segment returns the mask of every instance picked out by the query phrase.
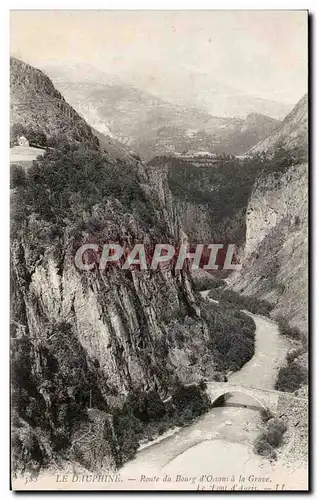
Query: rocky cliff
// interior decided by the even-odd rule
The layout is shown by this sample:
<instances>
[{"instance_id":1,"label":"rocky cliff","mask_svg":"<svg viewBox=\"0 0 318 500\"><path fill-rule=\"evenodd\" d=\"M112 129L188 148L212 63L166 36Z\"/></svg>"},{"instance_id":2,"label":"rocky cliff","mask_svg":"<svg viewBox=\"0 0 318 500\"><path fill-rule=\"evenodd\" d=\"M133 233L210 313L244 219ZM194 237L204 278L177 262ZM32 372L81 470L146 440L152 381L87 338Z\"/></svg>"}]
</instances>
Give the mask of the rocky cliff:
<instances>
[{"instance_id":1,"label":"rocky cliff","mask_svg":"<svg viewBox=\"0 0 318 500\"><path fill-rule=\"evenodd\" d=\"M246 214L246 235L245 248L242 254L243 268L241 273L234 274L231 278L231 285L235 290L267 299L276 306L271 314L284 316L302 331L307 333L308 299L308 165L307 161L308 151L308 99L306 94L283 121L278 131L252 149L250 154L263 153L263 165L258 175L250 197Z\"/></svg>"},{"instance_id":2,"label":"rocky cliff","mask_svg":"<svg viewBox=\"0 0 318 500\"><path fill-rule=\"evenodd\" d=\"M296 105L290 113L286 116L282 122L277 128L276 132L271 134L265 139L256 144L250 151L251 154L259 153L263 152L268 153L272 153L278 146L292 152L297 151L298 153L307 154L308 144L308 95L306 94Z\"/></svg>"},{"instance_id":3,"label":"rocky cliff","mask_svg":"<svg viewBox=\"0 0 318 500\"><path fill-rule=\"evenodd\" d=\"M304 96L282 123L277 132L253 148L250 152L256 164L261 157L261 167L250 196L246 213L246 236L245 247L241 254L243 265L241 272L232 274L229 279L229 287L245 295L266 299L274 306L271 315L278 319L280 333L291 339L293 347L287 354L285 366L280 368L275 386L280 391L294 392L307 398L308 362L307 342L308 328L308 161L308 125L307 96ZM278 460L290 467L307 467L308 453L308 427L307 404L305 400L299 406L291 402L281 409L281 414L286 420L288 428Z\"/></svg>"},{"instance_id":4,"label":"rocky cliff","mask_svg":"<svg viewBox=\"0 0 318 500\"><path fill-rule=\"evenodd\" d=\"M265 299L276 305L272 314L286 316L290 322L307 333L308 271L307 257L308 253L308 164L294 165L281 176L270 175L258 181L255 186L248 205L246 219L246 240L243 259L243 270L230 278L234 290Z\"/></svg>"}]
</instances>

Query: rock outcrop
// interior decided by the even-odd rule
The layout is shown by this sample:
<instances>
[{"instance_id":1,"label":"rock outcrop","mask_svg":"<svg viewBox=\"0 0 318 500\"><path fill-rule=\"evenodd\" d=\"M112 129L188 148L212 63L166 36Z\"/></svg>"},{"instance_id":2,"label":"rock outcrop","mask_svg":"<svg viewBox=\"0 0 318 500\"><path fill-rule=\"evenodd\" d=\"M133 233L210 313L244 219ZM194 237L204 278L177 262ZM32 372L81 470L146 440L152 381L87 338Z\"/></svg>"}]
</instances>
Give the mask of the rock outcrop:
<instances>
[{"instance_id":1,"label":"rock outcrop","mask_svg":"<svg viewBox=\"0 0 318 500\"><path fill-rule=\"evenodd\" d=\"M272 314L285 316L295 326L299 327L302 331L307 332L308 272L307 264L308 248L308 164L300 164L292 167L279 178L272 175L260 180L255 186L247 209L246 228L246 240L243 258L243 270L231 276L231 285L234 290L249 295L255 295L276 305Z\"/></svg>"},{"instance_id":2,"label":"rock outcrop","mask_svg":"<svg viewBox=\"0 0 318 500\"><path fill-rule=\"evenodd\" d=\"M243 269L231 277L231 285L233 289L248 295L254 295L272 302L275 307L272 314L285 316L289 322L307 334L308 300L308 164L306 160L308 145L308 98L306 94L283 121L280 130L253 148L250 153L265 153L269 158L255 184L248 205L246 215L246 230L245 249L242 253ZM277 148L280 148L282 158L286 155L290 164L289 168L283 167L282 159L267 172L266 166L270 164L270 159Z\"/></svg>"},{"instance_id":3,"label":"rock outcrop","mask_svg":"<svg viewBox=\"0 0 318 500\"><path fill-rule=\"evenodd\" d=\"M308 143L308 95L306 94L297 104L289 114L285 117L280 126L277 127L277 131L268 136L268 137L254 146L250 151L251 154L266 152L266 153L273 152L276 147L280 146L289 151L300 149L303 152L307 153Z\"/></svg>"}]
</instances>

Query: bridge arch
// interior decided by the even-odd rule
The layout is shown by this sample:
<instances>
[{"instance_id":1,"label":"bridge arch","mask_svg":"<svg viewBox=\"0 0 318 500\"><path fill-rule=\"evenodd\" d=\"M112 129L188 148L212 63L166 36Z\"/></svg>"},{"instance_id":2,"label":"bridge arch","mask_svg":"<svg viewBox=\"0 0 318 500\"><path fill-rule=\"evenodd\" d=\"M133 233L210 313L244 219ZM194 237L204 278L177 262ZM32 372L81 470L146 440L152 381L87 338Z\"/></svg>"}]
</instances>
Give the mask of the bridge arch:
<instances>
[{"instance_id":1,"label":"bridge arch","mask_svg":"<svg viewBox=\"0 0 318 500\"><path fill-rule=\"evenodd\" d=\"M246 385L240 385L228 383L220 382L207 382L207 393L211 402L213 406L221 396L225 396L228 394L234 394L234 393L246 395L256 401L257 405L262 408L269 409L274 415L277 411L279 398L279 392L264 389Z\"/></svg>"},{"instance_id":2,"label":"bridge arch","mask_svg":"<svg viewBox=\"0 0 318 500\"><path fill-rule=\"evenodd\" d=\"M234 394L242 395L246 396L252 400L255 401L256 405L261 409L267 409L269 405L266 405L266 402L262 400L250 392L243 389L229 389L231 388L220 391L218 394L211 395L210 399L212 406L216 406L217 401L224 397L228 395L236 395ZM243 402L242 406L245 406Z\"/></svg>"}]
</instances>

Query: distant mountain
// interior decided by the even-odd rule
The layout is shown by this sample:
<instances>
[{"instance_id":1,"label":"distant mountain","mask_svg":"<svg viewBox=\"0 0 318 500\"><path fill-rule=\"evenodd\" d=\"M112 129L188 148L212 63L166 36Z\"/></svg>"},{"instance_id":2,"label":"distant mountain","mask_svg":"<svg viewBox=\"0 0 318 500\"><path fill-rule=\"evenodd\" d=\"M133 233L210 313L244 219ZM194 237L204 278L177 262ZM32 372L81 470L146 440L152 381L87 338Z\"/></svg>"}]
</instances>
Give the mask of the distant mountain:
<instances>
[{"instance_id":1,"label":"distant mountain","mask_svg":"<svg viewBox=\"0 0 318 500\"><path fill-rule=\"evenodd\" d=\"M281 146L288 150L293 150L295 149L303 151L307 150L308 144L308 95L306 94L296 105L290 113L289 113L275 132L264 140L254 146L250 151L250 153L267 152L272 152L277 146Z\"/></svg>"},{"instance_id":2,"label":"distant mountain","mask_svg":"<svg viewBox=\"0 0 318 500\"><path fill-rule=\"evenodd\" d=\"M220 149L231 154L239 155L245 153L251 144L254 144L267 137L279 128L281 122L273 118L257 113L250 113L245 120L237 120L236 126L229 130L227 135L226 133L220 142Z\"/></svg>"},{"instance_id":3,"label":"distant mountain","mask_svg":"<svg viewBox=\"0 0 318 500\"><path fill-rule=\"evenodd\" d=\"M245 118L251 113L260 113L278 119L283 119L293 106L246 94L242 91L218 81L218 74L213 77L209 74L184 65L177 65L167 68L162 66L159 62L155 61L125 70L120 74L121 78L139 88L147 91L170 102L189 107L196 107L209 114L222 117L238 117Z\"/></svg>"},{"instance_id":4,"label":"distant mountain","mask_svg":"<svg viewBox=\"0 0 318 500\"><path fill-rule=\"evenodd\" d=\"M148 159L161 154L203 149L212 151L216 153L241 154L269 134L273 132L279 123L277 120L259 114L251 113L244 119L215 117L198 109L173 104L103 73L90 66L85 69L82 65L58 66L47 66L47 71L57 87L71 104L86 120L93 127L100 132L116 139L136 151L143 157Z\"/></svg>"}]
</instances>

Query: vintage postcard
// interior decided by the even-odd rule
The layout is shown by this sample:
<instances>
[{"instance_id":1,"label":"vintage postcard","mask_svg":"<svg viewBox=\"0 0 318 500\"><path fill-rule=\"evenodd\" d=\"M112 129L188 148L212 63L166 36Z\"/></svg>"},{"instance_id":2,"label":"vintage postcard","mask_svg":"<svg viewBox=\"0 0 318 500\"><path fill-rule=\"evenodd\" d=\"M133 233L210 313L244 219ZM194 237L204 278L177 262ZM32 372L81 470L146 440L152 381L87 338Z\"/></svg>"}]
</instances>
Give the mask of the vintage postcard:
<instances>
[{"instance_id":1,"label":"vintage postcard","mask_svg":"<svg viewBox=\"0 0 318 500\"><path fill-rule=\"evenodd\" d=\"M10 61L11 341L11 484L13 490L61 490L308 491L308 482L308 57L308 12L304 10L205 11L15 10L10 15Z\"/></svg>"}]
</instances>

